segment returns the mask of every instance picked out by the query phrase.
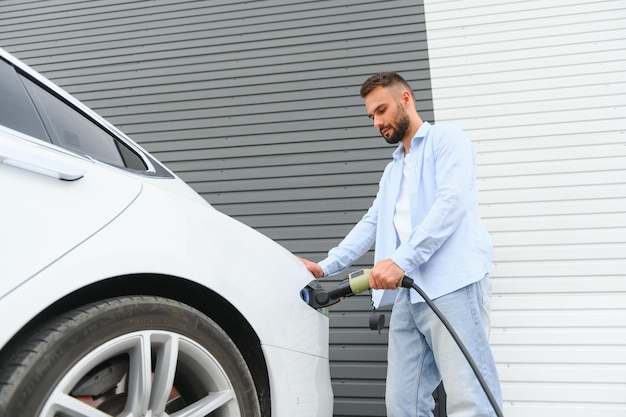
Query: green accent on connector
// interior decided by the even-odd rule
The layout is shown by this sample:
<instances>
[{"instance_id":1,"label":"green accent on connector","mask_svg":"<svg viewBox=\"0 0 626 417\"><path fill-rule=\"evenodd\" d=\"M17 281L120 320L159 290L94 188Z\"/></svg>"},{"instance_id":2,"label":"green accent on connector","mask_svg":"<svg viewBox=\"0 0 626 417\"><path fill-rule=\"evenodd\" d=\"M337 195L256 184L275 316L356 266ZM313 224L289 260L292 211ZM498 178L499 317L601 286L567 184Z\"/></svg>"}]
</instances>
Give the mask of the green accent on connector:
<instances>
[{"instance_id":1,"label":"green accent on connector","mask_svg":"<svg viewBox=\"0 0 626 417\"><path fill-rule=\"evenodd\" d=\"M362 269L349 274L349 281L350 287L353 293L356 294L366 291L370 289L369 281L370 269Z\"/></svg>"}]
</instances>

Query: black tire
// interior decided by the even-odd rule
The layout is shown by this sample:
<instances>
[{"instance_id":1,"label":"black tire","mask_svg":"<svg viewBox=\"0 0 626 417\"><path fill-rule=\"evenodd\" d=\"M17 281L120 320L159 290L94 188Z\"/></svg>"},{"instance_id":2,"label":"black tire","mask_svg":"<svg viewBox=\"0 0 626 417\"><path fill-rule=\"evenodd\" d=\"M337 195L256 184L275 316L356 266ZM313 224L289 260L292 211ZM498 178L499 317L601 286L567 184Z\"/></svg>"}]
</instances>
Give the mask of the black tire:
<instances>
[{"instance_id":1,"label":"black tire","mask_svg":"<svg viewBox=\"0 0 626 417\"><path fill-rule=\"evenodd\" d=\"M130 296L100 301L69 312L51 321L41 328L4 363L0 375L0 417L52 417L106 415L140 416L149 411L155 416L166 415L182 410L196 410L202 415L225 417L261 417L260 408L254 384L246 363L231 339L214 321L191 307L165 298Z\"/></svg>"}]
</instances>

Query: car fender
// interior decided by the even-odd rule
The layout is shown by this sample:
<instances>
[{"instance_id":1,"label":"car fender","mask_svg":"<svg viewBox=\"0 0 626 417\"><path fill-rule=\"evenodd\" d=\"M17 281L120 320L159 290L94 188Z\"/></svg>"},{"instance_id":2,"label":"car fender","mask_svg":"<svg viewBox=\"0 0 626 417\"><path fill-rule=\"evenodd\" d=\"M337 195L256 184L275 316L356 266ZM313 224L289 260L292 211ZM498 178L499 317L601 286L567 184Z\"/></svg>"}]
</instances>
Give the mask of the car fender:
<instances>
[{"instance_id":1,"label":"car fender","mask_svg":"<svg viewBox=\"0 0 626 417\"><path fill-rule=\"evenodd\" d=\"M28 316L34 316L46 306L83 287L111 277L135 274L164 274L194 281L216 292L234 306L254 328L262 344L280 347L328 358L328 335L318 332L318 326L308 325L322 320L327 327L327 318L306 304L300 297L300 290L313 278L301 262L291 253L264 235L208 206L172 193L165 194L160 188L145 182L142 192L128 208L104 228L33 278L0 304L0 316L4 317L17 307L25 314L25 306L21 305L19 299L29 299ZM152 227L144 227L129 237L127 230L135 227L139 218ZM160 222L164 215L168 217L168 222Z\"/></svg>"}]
</instances>

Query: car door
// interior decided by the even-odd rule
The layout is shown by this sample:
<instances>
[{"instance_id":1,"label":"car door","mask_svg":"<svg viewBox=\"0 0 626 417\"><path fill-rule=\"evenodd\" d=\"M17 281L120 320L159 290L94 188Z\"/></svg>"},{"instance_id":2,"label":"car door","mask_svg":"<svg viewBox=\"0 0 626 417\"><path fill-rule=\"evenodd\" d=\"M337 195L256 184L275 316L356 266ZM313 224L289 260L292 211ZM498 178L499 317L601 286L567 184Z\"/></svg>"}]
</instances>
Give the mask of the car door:
<instances>
[{"instance_id":1,"label":"car door","mask_svg":"<svg viewBox=\"0 0 626 417\"><path fill-rule=\"evenodd\" d=\"M0 278L0 297L54 262L103 228L131 204L141 190L141 181L80 157L74 156L41 144L12 136L0 127Z\"/></svg>"},{"instance_id":2,"label":"car door","mask_svg":"<svg viewBox=\"0 0 626 417\"><path fill-rule=\"evenodd\" d=\"M142 184L140 171L152 166L133 146L118 138L89 115L81 111L54 91L54 87L41 84L10 62L0 58L0 297L54 262L103 228L130 205L141 191Z\"/></svg>"}]
</instances>

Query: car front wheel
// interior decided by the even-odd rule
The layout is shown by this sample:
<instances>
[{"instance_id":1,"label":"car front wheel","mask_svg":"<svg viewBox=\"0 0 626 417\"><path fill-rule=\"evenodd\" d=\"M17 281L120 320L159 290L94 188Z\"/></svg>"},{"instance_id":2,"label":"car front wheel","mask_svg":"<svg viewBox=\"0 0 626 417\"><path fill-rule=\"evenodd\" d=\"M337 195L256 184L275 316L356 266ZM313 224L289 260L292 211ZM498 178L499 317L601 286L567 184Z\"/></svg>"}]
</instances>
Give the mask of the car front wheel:
<instances>
[{"instance_id":1,"label":"car front wheel","mask_svg":"<svg viewBox=\"0 0 626 417\"><path fill-rule=\"evenodd\" d=\"M245 361L227 334L212 320L197 310L175 301L159 297L126 296L97 302L69 312L48 323L38 331L2 365L0 376L0 416L70 417L143 416L195 417L214 416L222 417L261 416L254 383Z\"/></svg>"}]
</instances>

